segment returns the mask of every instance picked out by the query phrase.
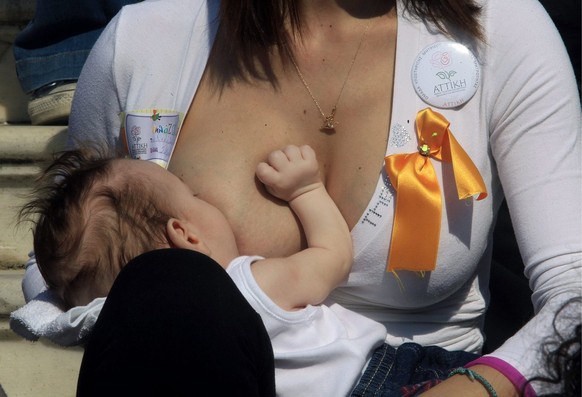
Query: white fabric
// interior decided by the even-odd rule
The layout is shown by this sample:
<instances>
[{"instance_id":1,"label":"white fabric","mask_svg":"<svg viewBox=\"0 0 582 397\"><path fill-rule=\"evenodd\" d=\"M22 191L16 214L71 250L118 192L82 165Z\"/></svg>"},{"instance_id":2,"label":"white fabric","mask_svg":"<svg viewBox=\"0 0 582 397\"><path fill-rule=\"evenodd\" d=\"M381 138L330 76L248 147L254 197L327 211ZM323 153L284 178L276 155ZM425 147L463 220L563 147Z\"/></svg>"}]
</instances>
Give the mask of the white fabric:
<instances>
[{"instance_id":1,"label":"white fabric","mask_svg":"<svg viewBox=\"0 0 582 397\"><path fill-rule=\"evenodd\" d=\"M22 287L25 300L27 303L39 294L44 291L48 288L39 270L37 265L35 256L33 250L29 254L29 258L25 265L25 276L23 280Z\"/></svg>"},{"instance_id":2,"label":"white fabric","mask_svg":"<svg viewBox=\"0 0 582 397\"><path fill-rule=\"evenodd\" d=\"M381 174L378 187L359 223L352 232L355 244L355 264L347 285L333 294L337 302L386 325L389 343L397 345L406 340L477 352L484 342L480 329L487 303L492 230L496 213L505 193L533 294L532 299L537 315L526 327L493 354L509 363L528 377L538 372L531 354L550 333L554 310L568 295L580 295L582 250L580 104L570 63L560 38L546 13L536 0L485 0L482 20L486 33L486 44L475 45L469 40L460 40L471 48L481 64L481 84L475 96L465 105L454 109L439 110L451 123L451 130L481 172L490 194L486 200L471 203L458 201L451 186L451 170L433 161L444 190L443 218L437 270L422 278L401 271L402 289L392 276L384 273L392 224L394 192ZM170 109L185 113L188 109L206 64L216 29L218 2L199 0L144 1L124 8L108 27L96 45L79 80L69 126L72 140L101 138L120 148L118 114L123 111L159 108ZM415 19L406 17L399 6L397 54L390 139L386 154L417 151L413 121L416 113L427 106L414 92L410 76L415 57L428 44L449 39ZM392 139L398 129L406 131L412 139L402 147Z\"/></svg>"},{"instance_id":3,"label":"white fabric","mask_svg":"<svg viewBox=\"0 0 582 397\"><path fill-rule=\"evenodd\" d=\"M301 310L289 312L278 307L261 289L256 282L251 271L251 263L262 258L245 256L237 258L230 263L227 271L252 307L259 313L270 337L274 352L276 388L278 396L300 397L323 396L347 396L354 386L373 349L383 343L386 335L386 328L379 323L344 308L337 304L309 306Z\"/></svg>"},{"instance_id":4,"label":"white fabric","mask_svg":"<svg viewBox=\"0 0 582 397\"><path fill-rule=\"evenodd\" d=\"M62 346L72 346L84 344L91 331L93 326L97 320L105 298L97 298L87 305L73 308L65 312L60 305L60 300L51 290L45 290L23 306L10 314L10 326L12 330L24 338L35 341L42 337L46 338Z\"/></svg>"}]
</instances>

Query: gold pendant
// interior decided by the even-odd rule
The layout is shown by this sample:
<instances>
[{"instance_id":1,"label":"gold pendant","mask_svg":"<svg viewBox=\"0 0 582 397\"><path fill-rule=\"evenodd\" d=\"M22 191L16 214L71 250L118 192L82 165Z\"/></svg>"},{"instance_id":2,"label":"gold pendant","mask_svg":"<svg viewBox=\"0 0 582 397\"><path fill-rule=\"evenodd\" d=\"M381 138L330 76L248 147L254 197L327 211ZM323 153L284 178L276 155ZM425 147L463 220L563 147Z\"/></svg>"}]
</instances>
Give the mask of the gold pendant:
<instances>
[{"instance_id":1,"label":"gold pendant","mask_svg":"<svg viewBox=\"0 0 582 397\"><path fill-rule=\"evenodd\" d=\"M335 106L332 110L331 114L328 116L324 116L325 119L321 129L326 130L328 130L335 129L335 125L336 123L334 119L336 111L336 107Z\"/></svg>"}]
</instances>

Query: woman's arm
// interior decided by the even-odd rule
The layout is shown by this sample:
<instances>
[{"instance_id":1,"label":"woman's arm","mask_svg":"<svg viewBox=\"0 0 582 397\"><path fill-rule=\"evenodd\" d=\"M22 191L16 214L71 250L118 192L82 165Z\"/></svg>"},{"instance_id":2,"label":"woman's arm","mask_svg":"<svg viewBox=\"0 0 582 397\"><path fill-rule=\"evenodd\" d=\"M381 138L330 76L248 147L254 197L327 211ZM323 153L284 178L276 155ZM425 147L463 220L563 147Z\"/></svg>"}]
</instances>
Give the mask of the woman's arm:
<instances>
[{"instance_id":1,"label":"woman's arm","mask_svg":"<svg viewBox=\"0 0 582 397\"><path fill-rule=\"evenodd\" d=\"M119 13L105 29L93 48L87 60L79 78L72 106L69 122L67 148L74 148L82 143L95 141L113 148L120 148L118 140L120 129L119 115L121 107L114 68L116 53L116 41L119 18Z\"/></svg>"},{"instance_id":2,"label":"woman's arm","mask_svg":"<svg viewBox=\"0 0 582 397\"><path fill-rule=\"evenodd\" d=\"M528 278L533 292L532 299L536 315L531 321L488 357L505 365L492 367L484 360L471 367L491 384L499 397L517 395L525 381L539 374L542 368L541 345L553 335L552 321L558 308L571 297L581 295L582 259L582 174L580 104L573 72L561 39L546 13L537 1L517 0L512 2L490 1L485 3L485 19L487 33L486 68L490 73L483 76L484 92L483 112L489 120L491 150L507 201ZM471 382L467 376L456 375L423 395L468 396L470 392L485 396L490 395L478 381Z\"/></svg>"}]
</instances>

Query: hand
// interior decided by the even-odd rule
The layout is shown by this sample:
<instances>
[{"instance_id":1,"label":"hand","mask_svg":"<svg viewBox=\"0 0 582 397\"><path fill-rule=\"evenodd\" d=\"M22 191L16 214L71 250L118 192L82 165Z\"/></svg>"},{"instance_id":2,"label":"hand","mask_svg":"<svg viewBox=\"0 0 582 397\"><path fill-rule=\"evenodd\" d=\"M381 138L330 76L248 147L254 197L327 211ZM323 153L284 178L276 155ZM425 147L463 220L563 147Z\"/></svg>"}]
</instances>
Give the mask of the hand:
<instances>
[{"instance_id":1,"label":"hand","mask_svg":"<svg viewBox=\"0 0 582 397\"><path fill-rule=\"evenodd\" d=\"M289 145L283 149L272 152L268 157L267 162L262 162L257 166L256 173L259 180L264 183L268 192L276 197L286 201L290 201L307 192L323 186L319 173L319 167L315 153L311 147L306 145L299 147L293 145Z\"/></svg>"}]
</instances>

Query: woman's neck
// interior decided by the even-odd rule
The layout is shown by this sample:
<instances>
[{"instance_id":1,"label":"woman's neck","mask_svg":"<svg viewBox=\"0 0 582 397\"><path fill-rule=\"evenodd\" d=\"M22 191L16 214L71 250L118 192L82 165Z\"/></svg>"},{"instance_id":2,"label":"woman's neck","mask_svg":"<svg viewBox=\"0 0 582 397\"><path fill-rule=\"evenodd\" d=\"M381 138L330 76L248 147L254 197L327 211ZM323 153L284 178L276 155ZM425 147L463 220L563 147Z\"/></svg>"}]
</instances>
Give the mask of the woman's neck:
<instances>
[{"instance_id":1,"label":"woman's neck","mask_svg":"<svg viewBox=\"0 0 582 397\"><path fill-rule=\"evenodd\" d=\"M333 34L338 40L343 35L350 35L371 19L387 14L395 9L395 0L300 0L299 7L301 22L302 35L318 36L322 35Z\"/></svg>"},{"instance_id":2,"label":"woman's neck","mask_svg":"<svg viewBox=\"0 0 582 397\"><path fill-rule=\"evenodd\" d=\"M298 0L302 21L307 22L314 19L319 19L340 20L344 18L367 19L376 17L385 14L395 6L396 0Z\"/></svg>"}]
</instances>

